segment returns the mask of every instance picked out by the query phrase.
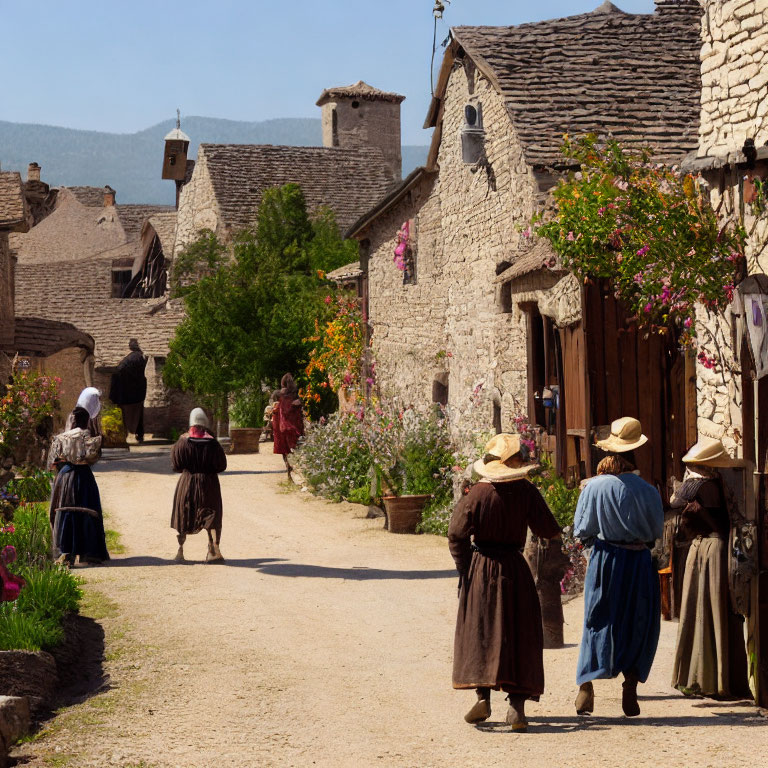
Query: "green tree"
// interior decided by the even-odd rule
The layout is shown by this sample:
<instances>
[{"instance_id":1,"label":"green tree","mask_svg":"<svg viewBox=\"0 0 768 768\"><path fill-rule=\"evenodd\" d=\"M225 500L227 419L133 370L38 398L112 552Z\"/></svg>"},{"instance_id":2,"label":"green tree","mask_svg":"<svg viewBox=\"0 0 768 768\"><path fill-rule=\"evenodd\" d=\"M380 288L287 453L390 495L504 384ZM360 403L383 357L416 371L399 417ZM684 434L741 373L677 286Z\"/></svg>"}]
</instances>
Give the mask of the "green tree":
<instances>
[{"instance_id":1,"label":"green tree","mask_svg":"<svg viewBox=\"0 0 768 768\"><path fill-rule=\"evenodd\" d=\"M356 258L356 243L342 240L332 215L327 209L310 219L300 186L291 184L264 192L254 229L239 234L230 250L223 246L211 232L204 233L178 257L172 278L173 292L184 300L187 318L178 326L163 374L167 385L194 392L207 405L220 413L229 394L248 388L259 387L263 380L275 385L284 372L302 372L308 360L315 320L326 312L324 301L328 286L323 274Z\"/></svg>"}]
</instances>

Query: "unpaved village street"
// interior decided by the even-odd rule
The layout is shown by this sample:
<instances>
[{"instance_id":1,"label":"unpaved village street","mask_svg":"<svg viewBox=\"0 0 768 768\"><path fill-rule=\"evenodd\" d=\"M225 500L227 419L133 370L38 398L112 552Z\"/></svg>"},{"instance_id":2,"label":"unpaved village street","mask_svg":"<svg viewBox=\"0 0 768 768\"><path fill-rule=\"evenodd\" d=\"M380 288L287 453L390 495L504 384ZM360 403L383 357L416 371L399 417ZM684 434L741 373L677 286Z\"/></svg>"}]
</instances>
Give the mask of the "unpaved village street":
<instances>
[{"instance_id":1,"label":"unpaved village street","mask_svg":"<svg viewBox=\"0 0 768 768\"><path fill-rule=\"evenodd\" d=\"M96 471L110 527L120 531L125 550L104 567L77 570L87 582L87 610L105 625L107 689L46 722L39 737L15 750L21 766L218 768L260 766L398 767L405 766L687 766L762 766L768 754L768 721L750 704L685 699L668 687L677 624L662 622L662 638L650 681L640 689L641 717L629 721L620 714L620 681L596 681L596 716L579 719L573 710L575 666L581 627L581 599L566 605L566 649L544 652L548 688L540 703L529 703L530 732L516 735L504 723L507 702L494 693L492 720L477 729L462 722L474 694L451 690L451 663L457 580L445 540L436 537L392 535L382 530L382 520L363 520L364 507L329 503L285 487L281 458L270 453L229 457L229 471L222 476L224 515L222 546L226 564L205 566L206 534L190 537L185 548L189 564L175 564L176 538L168 526L176 478L169 470L168 448L146 446L125 459L100 462Z\"/></svg>"}]
</instances>

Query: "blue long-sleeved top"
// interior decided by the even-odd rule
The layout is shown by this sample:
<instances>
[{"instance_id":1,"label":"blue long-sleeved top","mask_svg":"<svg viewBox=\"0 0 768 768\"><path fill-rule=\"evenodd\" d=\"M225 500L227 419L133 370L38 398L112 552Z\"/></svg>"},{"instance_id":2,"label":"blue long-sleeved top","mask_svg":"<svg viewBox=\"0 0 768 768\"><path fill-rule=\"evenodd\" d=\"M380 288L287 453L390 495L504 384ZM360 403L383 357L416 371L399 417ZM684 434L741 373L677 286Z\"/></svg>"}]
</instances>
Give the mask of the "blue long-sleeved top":
<instances>
[{"instance_id":1,"label":"blue long-sleeved top","mask_svg":"<svg viewBox=\"0 0 768 768\"><path fill-rule=\"evenodd\" d=\"M635 474L625 473L618 475L601 475L590 480L580 495L574 519L574 536L584 539L596 536L609 542L651 542L662 536L664 517L662 503L658 491L651 485Z\"/></svg>"}]
</instances>

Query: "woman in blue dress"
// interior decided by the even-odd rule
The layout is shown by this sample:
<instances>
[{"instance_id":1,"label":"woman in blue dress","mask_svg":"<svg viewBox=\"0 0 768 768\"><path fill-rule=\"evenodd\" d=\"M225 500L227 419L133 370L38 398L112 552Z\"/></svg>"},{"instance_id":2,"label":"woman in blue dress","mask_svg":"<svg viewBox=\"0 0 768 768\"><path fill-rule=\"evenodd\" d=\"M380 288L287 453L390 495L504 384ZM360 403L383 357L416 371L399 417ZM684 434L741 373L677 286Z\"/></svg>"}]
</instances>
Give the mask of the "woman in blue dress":
<instances>
[{"instance_id":1,"label":"woman in blue dress","mask_svg":"<svg viewBox=\"0 0 768 768\"><path fill-rule=\"evenodd\" d=\"M650 550L663 531L663 507L658 491L636 474L631 452L647 442L639 421L629 416L612 422L610 436L596 444L610 455L598 465L598 476L588 481L580 496L575 515L574 536L593 544L585 584L584 626L578 663L577 678L580 687L575 706L580 715L594 710L593 679L624 676L622 708L626 716L638 716L640 712L637 696L637 684L647 680L654 659L660 631L660 593L658 576L653 566Z\"/></svg>"}]
</instances>

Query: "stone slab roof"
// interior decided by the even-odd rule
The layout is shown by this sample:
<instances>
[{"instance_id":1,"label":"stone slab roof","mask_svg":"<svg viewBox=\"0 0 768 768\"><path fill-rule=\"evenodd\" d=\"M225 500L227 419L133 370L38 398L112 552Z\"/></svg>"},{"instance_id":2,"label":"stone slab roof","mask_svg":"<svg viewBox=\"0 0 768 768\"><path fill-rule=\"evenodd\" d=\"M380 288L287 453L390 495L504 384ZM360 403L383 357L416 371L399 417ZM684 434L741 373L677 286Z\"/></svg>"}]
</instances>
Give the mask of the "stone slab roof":
<instances>
[{"instance_id":1,"label":"stone slab roof","mask_svg":"<svg viewBox=\"0 0 768 768\"><path fill-rule=\"evenodd\" d=\"M204 154L214 191L225 225L232 234L254 225L262 195L267 189L289 183L300 184L311 212L327 204L335 214L341 232L387 193L391 185L380 150L372 148L347 149L316 147L298 147L263 145L201 144L198 155Z\"/></svg>"},{"instance_id":2,"label":"stone slab roof","mask_svg":"<svg viewBox=\"0 0 768 768\"><path fill-rule=\"evenodd\" d=\"M513 264L497 276L495 280L496 283L505 283L533 272L544 269L556 272L564 272L560 259L547 239L539 239L530 250L517 256Z\"/></svg>"},{"instance_id":3,"label":"stone slab roof","mask_svg":"<svg viewBox=\"0 0 768 768\"><path fill-rule=\"evenodd\" d=\"M71 324L35 317L22 317L15 318L15 351L21 354L41 356L50 356L68 347L80 347L90 353L94 351L94 339Z\"/></svg>"},{"instance_id":4,"label":"stone slab roof","mask_svg":"<svg viewBox=\"0 0 768 768\"><path fill-rule=\"evenodd\" d=\"M82 205L93 207L102 207L104 203L105 187L79 186L72 186L67 188Z\"/></svg>"},{"instance_id":5,"label":"stone slab roof","mask_svg":"<svg viewBox=\"0 0 768 768\"><path fill-rule=\"evenodd\" d=\"M349 86L332 87L324 90L316 103L317 106L321 106L327 102L342 98L349 98L353 99L383 101L400 104L406 97L396 93L380 91L361 80L354 84Z\"/></svg>"},{"instance_id":6,"label":"stone slab roof","mask_svg":"<svg viewBox=\"0 0 768 768\"><path fill-rule=\"evenodd\" d=\"M528 163L536 167L550 167L562 162L559 152L563 134L609 133L622 142L655 146L663 158L679 157L696 148L701 89L699 56L701 8L697 0L657 0L654 14L627 14L607 2L591 13L509 27L457 27L452 30L454 56L462 48L502 94Z\"/></svg>"},{"instance_id":7,"label":"stone slab roof","mask_svg":"<svg viewBox=\"0 0 768 768\"><path fill-rule=\"evenodd\" d=\"M355 279L363 275L363 270L362 272L360 261L356 261L331 271L326 274L327 279L336 282L341 282L348 280Z\"/></svg>"},{"instance_id":8,"label":"stone slab roof","mask_svg":"<svg viewBox=\"0 0 768 768\"><path fill-rule=\"evenodd\" d=\"M26 209L21 178L19 172L0 172L0 229L26 231Z\"/></svg>"},{"instance_id":9,"label":"stone slab roof","mask_svg":"<svg viewBox=\"0 0 768 768\"><path fill-rule=\"evenodd\" d=\"M177 218L177 214L175 209L168 212L157 213L149 217L145 222L144 226L150 225L158 236L166 258L170 258L173 253L175 241Z\"/></svg>"},{"instance_id":10,"label":"stone slab roof","mask_svg":"<svg viewBox=\"0 0 768 768\"><path fill-rule=\"evenodd\" d=\"M144 222L152 216L156 214L171 214L175 217L175 208L171 206L166 206L135 204L129 204L127 205L117 205L116 207L119 219L124 231L127 240L131 241L139 238Z\"/></svg>"}]
</instances>

